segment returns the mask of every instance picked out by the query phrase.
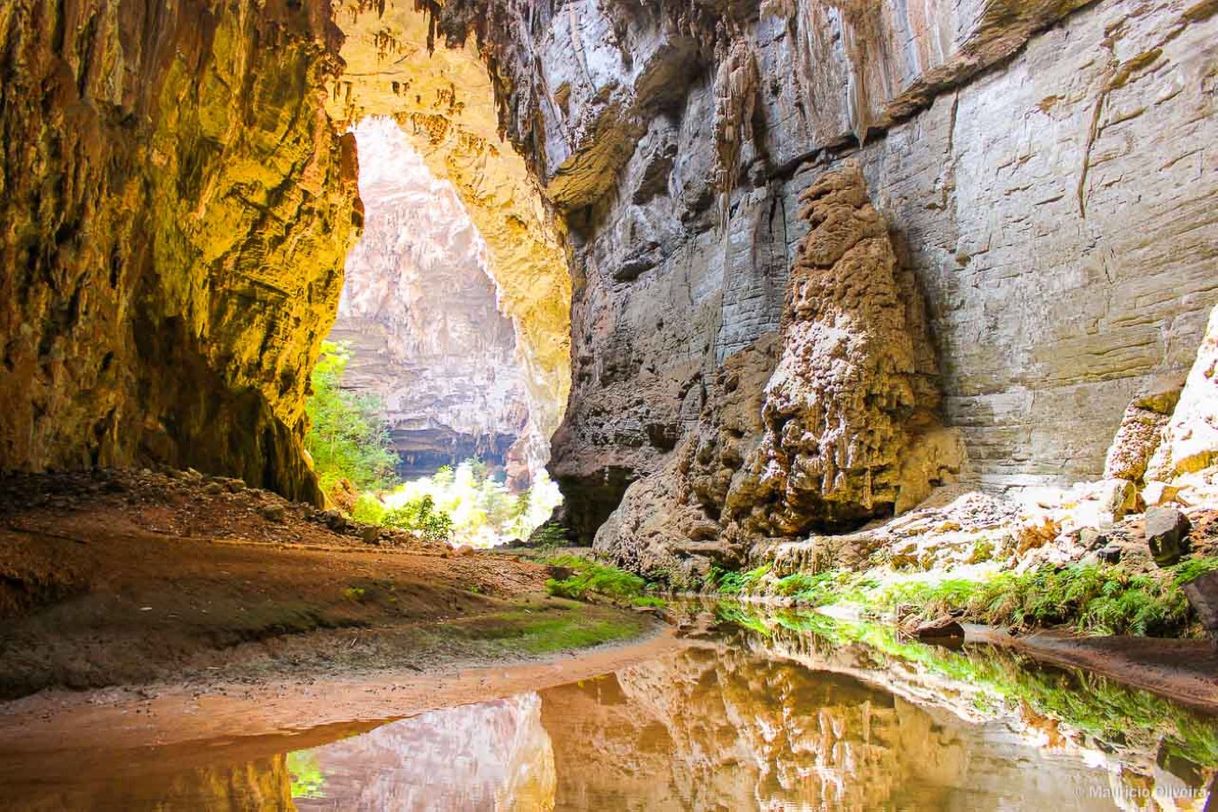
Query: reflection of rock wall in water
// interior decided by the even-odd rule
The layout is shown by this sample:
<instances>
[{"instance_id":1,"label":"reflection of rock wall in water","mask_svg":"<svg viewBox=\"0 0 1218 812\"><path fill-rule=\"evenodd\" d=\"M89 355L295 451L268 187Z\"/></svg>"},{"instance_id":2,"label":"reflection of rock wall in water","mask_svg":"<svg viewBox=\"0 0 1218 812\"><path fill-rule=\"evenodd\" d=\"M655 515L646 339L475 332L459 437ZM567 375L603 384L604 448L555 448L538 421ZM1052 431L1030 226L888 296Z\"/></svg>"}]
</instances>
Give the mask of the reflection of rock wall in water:
<instances>
[{"instance_id":1,"label":"reflection of rock wall in water","mask_svg":"<svg viewBox=\"0 0 1218 812\"><path fill-rule=\"evenodd\" d=\"M370 809L447 810L468 809L539 810L552 809L555 782L554 761L550 740L541 724L539 697L533 693L506 699L430 712L378 728L366 734L310 750L324 777L323 799L295 799L298 809Z\"/></svg>"},{"instance_id":2,"label":"reflection of rock wall in water","mask_svg":"<svg viewBox=\"0 0 1218 812\"><path fill-rule=\"evenodd\" d=\"M820 672L738 651L694 648L627 669L613 676L542 691L542 720L552 740L557 774L556 807L677 809L752 808L871 809L892 807L945 808L1018 802L1031 808L1069 797L1075 809L1112 808L1106 800L1089 801L1090 793L1107 790L1108 773L1090 769L1077 758L1038 751L1001 727L970 725L946 713L929 711L846 676Z\"/></svg>"}]
</instances>

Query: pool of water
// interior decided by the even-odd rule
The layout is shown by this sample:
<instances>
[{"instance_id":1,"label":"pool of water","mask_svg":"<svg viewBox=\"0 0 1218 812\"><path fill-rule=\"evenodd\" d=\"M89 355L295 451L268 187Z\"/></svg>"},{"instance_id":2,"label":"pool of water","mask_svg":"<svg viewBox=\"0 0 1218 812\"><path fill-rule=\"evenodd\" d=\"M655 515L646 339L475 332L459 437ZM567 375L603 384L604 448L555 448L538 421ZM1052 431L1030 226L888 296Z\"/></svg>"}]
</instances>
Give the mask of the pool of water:
<instances>
[{"instance_id":1,"label":"pool of water","mask_svg":"<svg viewBox=\"0 0 1218 812\"><path fill-rule=\"evenodd\" d=\"M719 607L713 621L704 616L689 644L647 662L580 682L381 723L363 720L325 730L317 746L300 749L291 737L234 738L163 749L64 751L71 764L51 758L0 768L0 807L22 809L148 809L455 810L873 809L980 810L1007 809L1204 809L1218 766L1218 721L1149 694L1072 670L1040 668L1015 655L983 647L949 650L901 640L883 628L837 623L812 614L754 613L740 607Z\"/></svg>"}]
</instances>

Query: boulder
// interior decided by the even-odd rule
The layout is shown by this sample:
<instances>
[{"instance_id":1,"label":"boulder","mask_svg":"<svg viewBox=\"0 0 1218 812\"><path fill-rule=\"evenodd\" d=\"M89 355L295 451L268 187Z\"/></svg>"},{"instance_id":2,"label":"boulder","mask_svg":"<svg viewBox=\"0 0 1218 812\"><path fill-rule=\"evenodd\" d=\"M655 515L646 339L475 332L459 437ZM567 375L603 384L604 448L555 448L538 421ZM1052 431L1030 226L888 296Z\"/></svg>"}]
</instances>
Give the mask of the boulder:
<instances>
[{"instance_id":1,"label":"boulder","mask_svg":"<svg viewBox=\"0 0 1218 812\"><path fill-rule=\"evenodd\" d=\"M1218 570L1201 576L1182 585L1182 589L1212 640L1218 643Z\"/></svg>"},{"instance_id":2,"label":"boulder","mask_svg":"<svg viewBox=\"0 0 1218 812\"><path fill-rule=\"evenodd\" d=\"M284 522L287 514L286 507L280 503L272 503L264 506L259 511L263 517L270 521L277 522Z\"/></svg>"},{"instance_id":3,"label":"boulder","mask_svg":"<svg viewBox=\"0 0 1218 812\"><path fill-rule=\"evenodd\" d=\"M964 637L964 630L960 623L948 615L940 618L921 623L914 631L914 636L920 640L934 641L939 642L947 640L958 640L962 642Z\"/></svg>"},{"instance_id":4,"label":"boulder","mask_svg":"<svg viewBox=\"0 0 1218 812\"><path fill-rule=\"evenodd\" d=\"M1126 479L1115 478L1106 480L1101 483L1099 494L1101 509L1106 515L1110 515L1113 522L1121 521L1127 514L1136 511L1138 494L1133 482Z\"/></svg>"},{"instance_id":5,"label":"boulder","mask_svg":"<svg viewBox=\"0 0 1218 812\"><path fill-rule=\"evenodd\" d=\"M1184 554L1188 552L1190 544L1188 534L1191 526L1187 517L1179 511L1171 508L1157 507L1147 510L1145 517L1145 533L1148 546L1155 561L1161 567L1170 566L1178 562Z\"/></svg>"}]
</instances>

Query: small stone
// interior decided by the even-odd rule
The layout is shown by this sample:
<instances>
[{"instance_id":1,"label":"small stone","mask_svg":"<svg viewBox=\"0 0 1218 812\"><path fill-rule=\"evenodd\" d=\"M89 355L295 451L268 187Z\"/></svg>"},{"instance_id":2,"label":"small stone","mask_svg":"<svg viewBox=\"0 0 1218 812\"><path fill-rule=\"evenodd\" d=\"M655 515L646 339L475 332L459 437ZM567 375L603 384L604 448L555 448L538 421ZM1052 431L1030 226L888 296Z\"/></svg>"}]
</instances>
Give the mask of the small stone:
<instances>
[{"instance_id":1,"label":"small stone","mask_svg":"<svg viewBox=\"0 0 1218 812\"><path fill-rule=\"evenodd\" d=\"M1108 538L1105 534L1094 528L1084 528L1079 531L1079 542L1086 550L1096 550L1105 546L1108 542Z\"/></svg>"},{"instance_id":2,"label":"small stone","mask_svg":"<svg viewBox=\"0 0 1218 812\"><path fill-rule=\"evenodd\" d=\"M1109 544L1096 551L1097 558L1100 562L1108 564L1115 564L1120 562L1123 553L1122 549L1117 545Z\"/></svg>"},{"instance_id":3,"label":"small stone","mask_svg":"<svg viewBox=\"0 0 1218 812\"><path fill-rule=\"evenodd\" d=\"M468 545L462 544L452 549L452 553L453 557L462 557L471 555L474 553L474 549Z\"/></svg>"},{"instance_id":4,"label":"small stone","mask_svg":"<svg viewBox=\"0 0 1218 812\"><path fill-rule=\"evenodd\" d=\"M1171 508L1155 507L1148 510L1145 515L1145 533L1147 542L1156 564L1162 567L1170 566L1178 562L1184 554L1188 552L1190 545L1188 534L1191 526L1189 520L1179 511Z\"/></svg>"},{"instance_id":5,"label":"small stone","mask_svg":"<svg viewBox=\"0 0 1218 812\"><path fill-rule=\"evenodd\" d=\"M380 528L374 525L366 525L361 531L361 538L364 543L372 545L379 545L381 538L381 532Z\"/></svg>"},{"instance_id":6,"label":"small stone","mask_svg":"<svg viewBox=\"0 0 1218 812\"><path fill-rule=\"evenodd\" d=\"M341 533L346 531L349 526L349 522L345 516L340 512L336 510L327 510L324 514L324 520L326 525L335 532Z\"/></svg>"},{"instance_id":7,"label":"small stone","mask_svg":"<svg viewBox=\"0 0 1218 812\"><path fill-rule=\"evenodd\" d=\"M286 518L286 508L281 504L272 503L264 506L260 509L260 513L268 520L276 522L283 522Z\"/></svg>"},{"instance_id":8,"label":"small stone","mask_svg":"<svg viewBox=\"0 0 1218 812\"><path fill-rule=\"evenodd\" d=\"M213 495L217 495L225 491L224 487L220 482L212 481L207 484L204 488L205 493Z\"/></svg>"}]
</instances>

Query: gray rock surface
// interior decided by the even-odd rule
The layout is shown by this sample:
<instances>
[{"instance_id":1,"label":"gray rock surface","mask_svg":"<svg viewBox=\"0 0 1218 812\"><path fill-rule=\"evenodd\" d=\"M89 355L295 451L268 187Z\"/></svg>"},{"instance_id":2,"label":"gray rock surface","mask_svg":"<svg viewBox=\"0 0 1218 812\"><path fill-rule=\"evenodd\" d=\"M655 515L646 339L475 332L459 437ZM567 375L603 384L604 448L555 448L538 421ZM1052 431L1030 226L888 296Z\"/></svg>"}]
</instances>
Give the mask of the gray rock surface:
<instances>
[{"instance_id":1,"label":"gray rock surface","mask_svg":"<svg viewBox=\"0 0 1218 812\"><path fill-rule=\"evenodd\" d=\"M1160 566L1170 566L1179 562L1183 555L1189 551L1189 531L1191 526L1188 518L1181 512L1172 508L1152 507L1145 513L1145 531L1147 543L1156 564Z\"/></svg>"},{"instance_id":2,"label":"gray rock surface","mask_svg":"<svg viewBox=\"0 0 1218 812\"><path fill-rule=\"evenodd\" d=\"M549 194L567 216L577 288L573 308L573 391L550 465L588 536L632 481L661 469L700 411L702 390L725 359L778 328L786 279L804 226L797 216L796 196L846 157L859 161L896 249L901 299L910 310L924 310L930 349L914 359L921 380L941 386L943 420L961 434L976 481L994 490L1098 478L1126 406L1155 379L1187 371L1214 302L1218 185L1214 83L1218 21L1214 4L1176 1L884 3L854 7L804 0L706 6L719 23L681 4L660 3L652 14L606 0L517 20L501 8L505 43L489 45L501 61L507 132L531 153ZM516 58L530 48L541 54L533 65ZM539 101L547 90L560 101L552 106Z\"/></svg>"},{"instance_id":3,"label":"gray rock surface","mask_svg":"<svg viewBox=\"0 0 1218 812\"><path fill-rule=\"evenodd\" d=\"M487 249L450 183L435 178L392 119L369 119L355 129L364 165L360 185L365 208L365 233L348 258L343 294L331 339L349 343L353 349L343 386L375 396L401 461L401 474L424 475L476 455L501 465L514 445L530 428L530 411L512 322L497 309L497 290L487 271Z\"/></svg>"}]
</instances>

